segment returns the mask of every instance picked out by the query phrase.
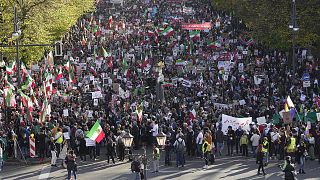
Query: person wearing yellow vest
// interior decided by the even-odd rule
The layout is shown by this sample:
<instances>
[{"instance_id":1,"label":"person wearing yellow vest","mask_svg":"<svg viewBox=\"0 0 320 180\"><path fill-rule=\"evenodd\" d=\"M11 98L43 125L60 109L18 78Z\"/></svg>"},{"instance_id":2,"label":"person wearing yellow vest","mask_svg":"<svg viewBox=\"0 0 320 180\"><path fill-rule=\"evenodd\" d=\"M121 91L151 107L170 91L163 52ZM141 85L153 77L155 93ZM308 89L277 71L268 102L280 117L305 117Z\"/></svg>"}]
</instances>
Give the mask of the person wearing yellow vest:
<instances>
[{"instance_id":1,"label":"person wearing yellow vest","mask_svg":"<svg viewBox=\"0 0 320 180\"><path fill-rule=\"evenodd\" d=\"M57 156L58 158L61 151L61 146L63 142L63 136L62 129L60 128L58 128L58 132L57 132L54 137L57 153Z\"/></svg>"},{"instance_id":2,"label":"person wearing yellow vest","mask_svg":"<svg viewBox=\"0 0 320 180\"><path fill-rule=\"evenodd\" d=\"M211 150L211 146L206 139L202 145L202 151L205 162L205 166L202 168L207 169L208 167L208 156Z\"/></svg>"},{"instance_id":3,"label":"person wearing yellow vest","mask_svg":"<svg viewBox=\"0 0 320 180\"><path fill-rule=\"evenodd\" d=\"M242 151L242 155L247 157L248 155L248 140L249 142L248 137L248 131L244 131L244 132L240 139L240 147Z\"/></svg>"},{"instance_id":4,"label":"person wearing yellow vest","mask_svg":"<svg viewBox=\"0 0 320 180\"><path fill-rule=\"evenodd\" d=\"M292 161L294 160L296 149L296 140L292 135L292 133L289 133L289 136L287 142L287 155L291 157Z\"/></svg>"},{"instance_id":5,"label":"person wearing yellow vest","mask_svg":"<svg viewBox=\"0 0 320 180\"><path fill-rule=\"evenodd\" d=\"M267 137L264 137L262 144L262 148L261 152L264 154L265 166L267 166L269 158L268 156L269 148L269 142Z\"/></svg>"},{"instance_id":6,"label":"person wearing yellow vest","mask_svg":"<svg viewBox=\"0 0 320 180\"><path fill-rule=\"evenodd\" d=\"M154 171L151 173L159 172L159 165L160 155L160 151L158 147L154 146L153 151L153 165Z\"/></svg>"}]
</instances>

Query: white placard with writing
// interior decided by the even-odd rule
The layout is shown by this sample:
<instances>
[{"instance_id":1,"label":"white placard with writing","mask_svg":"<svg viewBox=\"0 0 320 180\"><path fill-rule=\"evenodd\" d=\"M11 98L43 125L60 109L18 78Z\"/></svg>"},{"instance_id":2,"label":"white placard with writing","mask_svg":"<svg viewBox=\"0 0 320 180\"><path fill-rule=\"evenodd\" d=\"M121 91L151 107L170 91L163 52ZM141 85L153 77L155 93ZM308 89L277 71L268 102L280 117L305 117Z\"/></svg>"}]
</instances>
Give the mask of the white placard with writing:
<instances>
[{"instance_id":1,"label":"white placard with writing","mask_svg":"<svg viewBox=\"0 0 320 180\"><path fill-rule=\"evenodd\" d=\"M68 109L64 109L63 111L63 115L64 117L68 117L70 115L68 113Z\"/></svg>"},{"instance_id":2,"label":"white placard with writing","mask_svg":"<svg viewBox=\"0 0 320 180\"><path fill-rule=\"evenodd\" d=\"M247 130L250 131L250 127L249 125L252 121L252 117L240 118L238 118L230 116L223 114L222 115L222 130L225 135L227 134L228 127L231 126L233 130L235 130L241 126L243 130Z\"/></svg>"},{"instance_id":3,"label":"white placard with writing","mask_svg":"<svg viewBox=\"0 0 320 180\"><path fill-rule=\"evenodd\" d=\"M94 143L96 142L88 138L85 138L86 144L87 147L94 146L95 146L96 143Z\"/></svg>"}]
</instances>

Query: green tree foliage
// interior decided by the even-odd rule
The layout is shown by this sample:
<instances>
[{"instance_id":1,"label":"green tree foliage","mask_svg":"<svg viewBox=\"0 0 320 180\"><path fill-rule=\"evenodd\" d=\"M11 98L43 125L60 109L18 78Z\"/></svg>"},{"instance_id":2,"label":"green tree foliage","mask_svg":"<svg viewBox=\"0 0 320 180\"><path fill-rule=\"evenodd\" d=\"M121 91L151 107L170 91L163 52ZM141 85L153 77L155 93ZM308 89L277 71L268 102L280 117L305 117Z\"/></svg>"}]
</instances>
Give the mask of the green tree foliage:
<instances>
[{"instance_id":1,"label":"green tree foliage","mask_svg":"<svg viewBox=\"0 0 320 180\"><path fill-rule=\"evenodd\" d=\"M0 44L14 45L15 43L11 36L13 29L14 16L13 11L13 7L16 5L19 24L19 27L22 33L19 39L19 44L53 44L55 40L60 40L64 35L65 33L69 31L70 27L76 23L77 19L85 13L93 11L95 7L95 0L0 0ZM45 50L51 49L48 47L21 47L19 53L22 60L29 64L40 60ZM4 52L5 56L9 57L9 60L13 60L15 48L0 48L0 51Z\"/></svg>"},{"instance_id":2,"label":"green tree foliage","mask_svg":"<svg viewBox=\"0 0 320 180\"><path fill-rule=\"evenodd\" d=\"M253 31L253 36L261 43L271 48L274 48L282 50L287 50L291 48L292 38L292 33L289 27L291 20L290 16L291 10L291 0L217 0L213 0L212 4L215 9L234 14L237 18L242 19L248 28ZM320 44L320 0L296 0L297 10L297 22L300 29L297 33L297 46L310 48L319 50Z\"/></svg>"}]
</instances>

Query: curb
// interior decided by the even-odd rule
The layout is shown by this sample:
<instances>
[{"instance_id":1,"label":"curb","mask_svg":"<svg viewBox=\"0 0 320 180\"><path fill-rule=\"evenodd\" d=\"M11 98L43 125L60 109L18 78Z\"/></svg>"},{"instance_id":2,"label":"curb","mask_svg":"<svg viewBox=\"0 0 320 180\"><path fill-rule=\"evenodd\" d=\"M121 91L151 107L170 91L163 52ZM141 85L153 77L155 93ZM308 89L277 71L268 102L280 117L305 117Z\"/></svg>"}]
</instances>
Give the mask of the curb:
<instances>
[{"instance_id":1,"label":"curb","mask_svg":"<svg viewBox=\"0 0 320 180\"><path fill-rule=\"evenodd\" d=\"M29 161L27 159L27 163L26 165L25 161L21 160L8 161L4 162L4 165L7 166L18 166L33 165L46 164L52 161L50 160L52 159L46 159L42 161L35 160Z\"/></svg>"}]
</instances>

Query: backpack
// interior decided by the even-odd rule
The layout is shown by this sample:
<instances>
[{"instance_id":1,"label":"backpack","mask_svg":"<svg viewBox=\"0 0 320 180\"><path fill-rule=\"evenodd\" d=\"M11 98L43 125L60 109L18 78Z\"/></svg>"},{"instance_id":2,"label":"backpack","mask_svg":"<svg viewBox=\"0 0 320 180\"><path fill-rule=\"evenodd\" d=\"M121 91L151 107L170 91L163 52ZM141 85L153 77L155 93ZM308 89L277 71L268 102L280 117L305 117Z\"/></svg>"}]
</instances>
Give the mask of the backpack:
<instances>
[{"instance_id":1,"label":"backpack","mask_svg":"<svg viewBox=\"0 0 320 180\"><path fill-rule=\"evenodd\" d=\"M136 160L132 162L131 167L132 172L140 172L140 162L137 160Z\"/></svg>"},{"instance_id":2,"label":"backpack","mask_svg":"<svg viewBox=\"0 0 320 180\"><path fill-rule=\"evenodd\" d=\"M184 150L183 139L182 141L178 141L177 139L176 151L179 152L183 152Z\"/></svg>"}]
</instances>

